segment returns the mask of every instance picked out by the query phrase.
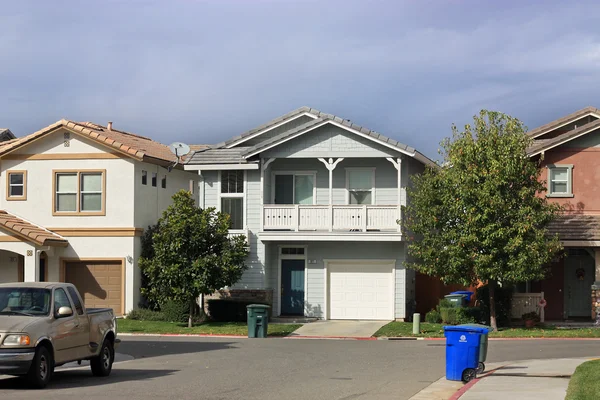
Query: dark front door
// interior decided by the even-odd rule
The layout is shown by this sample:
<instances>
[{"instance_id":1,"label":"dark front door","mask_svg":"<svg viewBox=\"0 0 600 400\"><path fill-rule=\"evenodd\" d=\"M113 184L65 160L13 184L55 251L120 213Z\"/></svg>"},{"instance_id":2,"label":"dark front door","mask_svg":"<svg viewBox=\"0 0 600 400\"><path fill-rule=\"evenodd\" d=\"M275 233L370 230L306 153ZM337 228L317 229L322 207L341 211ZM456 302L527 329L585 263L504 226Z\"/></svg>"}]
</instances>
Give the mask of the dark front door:
<instances>
[{"instance_id":1,"label":"dark front door","mask_svg":"<svg viewBox=\"0 0 600 400\"><path fill-rule=\"evenodd\" d=\"M304 290L305 268L305 260L282 260L281 285L281 311L282 315L304 315Z\"/></svg>"},{"instance_id":2,"label":"dark front door","mask_svg":"<svg viewBox=\"0 0 600 400\"><path fill-rule=\"evenodd\" d=\"M595 262L591 255L584 250L581 250L577 252L573 251L569 253L565 260L565 281L566 311L567 317L586 317L591 318L591 287L594 282Z\"/></svg>"}]
</instances>

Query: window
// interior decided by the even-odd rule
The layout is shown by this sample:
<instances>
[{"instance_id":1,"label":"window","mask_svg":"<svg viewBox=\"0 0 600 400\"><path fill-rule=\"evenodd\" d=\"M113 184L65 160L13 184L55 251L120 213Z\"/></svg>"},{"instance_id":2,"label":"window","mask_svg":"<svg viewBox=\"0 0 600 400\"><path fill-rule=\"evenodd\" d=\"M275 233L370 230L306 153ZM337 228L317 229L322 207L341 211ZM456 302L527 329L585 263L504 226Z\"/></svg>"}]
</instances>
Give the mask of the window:
<instances>
[{"instance_id":1,"label":"window","mask_svg":"<svg viewBox=\"0 0 600 400\"><path fill-rule=\"evenodd\" d=\"M142 177L141 181L142 185L147 185L147 171L143 170L140 172L142 173Z\"/></svg>"},{"instance_id":2,"label":"window","mask_svg":"<svg viewBox=\"0 0 600 400\"><path fill-rule=\"evenodd\" d=\"M166 174L161 180L161 187L164 189L166 189L167 183L167 179Z\"/></svg>"},{"instance_id":3,"label":"window","mask_svg":"<svg viewBox=\"0 0 600 400\"><path fill-rule=\"evenodd\" d=\"M78 315L83 315L83 307L79 297L75 288L71 287L67 287L67 291L68 291L70 295Z\"/></svg>"},{"instance_id":4,"label":"window","mask_svg":"<svg viewBox=\"0 0 600 400\"><path fill-rule=\"evenodd\" d=\"M274 204L306 204L313 205L315 197L314 194L316 176L314 172L308 172L304 173L276 173L273 187L274 193Z\"/></svg>"},{"instance_id":5,"label":"window","mask_svg":"<svg viewBox=\"0 0 600 400\"><path fill-rule=\"evenodd\" d=\"M572 165L548 165L548 197L572 197Z\"/></svg>"},{"instance_id":6,"label":"window","mask_svg":"<svg viewBox=\"0 0 600 400\"><path fill-rule=\"evenodd\" d=\"M76 215L80 214L97 215L104 215L104 203L105 171L54 171L55 180L54 215Z\"/></svg>"},{"instance_id":7,"label":"window","mask_svg":"<svg viewBox=\"0 0 600 400\"><path fill-rule=\"evenodd\" d=\"M54 294L54 313L57 314L59 309L62 307L71 307L71 305L67 296L65 292L62 288L56 288Z\"/></svg>"},{"instance_id":8,"label":"window","mask_svg":"<svg viewBox=\"0 0 600 400\"><path fill-rule=\"evenodd\" d=\"M194 180L189 180L189 189L190 193L194 194L194 190L195 182Z\"/></svg>"},{"instance_id":9,"label":"window","mask_svg":"<svg viewBox=\"0 0 600 400\"><path fill-rule=\"evenodd\" d=\"M356 169L346 169L346 182L348 193L348 204L353 204L364 205L373 204L374 196L374 186L375 168L358 168Z\"/></svg>"},{"instance_id":10,"label":"window","mask_svg":"<svg viewBox=\"0 0 600 400\"><path fill-rule=\"evenodd\" d=\"M155 187L157 186L157 173L152 173L152 186Z\"/></svg>"},{"instance_id":11,"label":"window","mask_svg":"<svg viewBox=\"0 0 600 400\"><path fill-rule=\"evenodd\" d=\"M281 248L281 254L284 255L304 255L305 253L305 249L303 248L283 247L285 248Z\"/></svg>"},{"instance_id":12,"label":"window","mask_svg":"<svg viewBox=\"0 0 600 400\"><path fill-rule=\"evenodd\" d=\"M7 200L26 200L27 194L26 188L27 172L25 171L8 171L7 176Z\"/></svg>"},{"instance_id":13,"label":"window","mask_svg":"<svg viewBox=\"0 0 600 400\"><path fill-rule=\"evenodd\" d=\"M230 230L240 230L244 228L244 211L243 207L244 197L244 171L223 171L221 174L221 211L230 215Z\"/></svg>"}]
</instances>

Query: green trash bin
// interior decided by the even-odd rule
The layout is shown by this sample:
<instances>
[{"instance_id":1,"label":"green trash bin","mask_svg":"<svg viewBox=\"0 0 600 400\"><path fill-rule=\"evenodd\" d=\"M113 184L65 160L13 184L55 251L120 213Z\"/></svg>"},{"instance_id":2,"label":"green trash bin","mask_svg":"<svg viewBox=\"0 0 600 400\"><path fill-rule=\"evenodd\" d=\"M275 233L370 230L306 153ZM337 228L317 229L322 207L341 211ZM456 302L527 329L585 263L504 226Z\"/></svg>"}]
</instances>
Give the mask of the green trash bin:
<instances>
[{"instance_id":1,"label":"green trash bin","mask_svg":"<svg viewBox=\"0 0 600 400\"><path fill-rule=\"evenodd\" d=\"M458 308L465 307L467 304L467 296L463 294L451 294L443 296L445 299L450 301L451 302L453 307Z\"/></svg>"},{"instance_id":2,"label":"green trash bin","mask_svg":"<svg viewBox=\"0 0 600 400\"><path fill-rule=\"evenodd\" d=\"M480 335L480 347L478 363L477 374L482 374L485 370L485 363L487 355L488 339L489 331L491 331L491 327L486 325L478 324L463 324L457 326L469 327L484 328L488 330L488 333Z\"/></svg>"},{"instance_id":3,"label":"green trash bin","mask_svg":"<svg viewBox=\"0 0 600 400\"><path fill-rule=\"evenodd\" d=\"M262 304L252 304L247 306L247 310L248 338L266 338L268 333L268 315L270 306Z\"/></svg>"}]
</instances>

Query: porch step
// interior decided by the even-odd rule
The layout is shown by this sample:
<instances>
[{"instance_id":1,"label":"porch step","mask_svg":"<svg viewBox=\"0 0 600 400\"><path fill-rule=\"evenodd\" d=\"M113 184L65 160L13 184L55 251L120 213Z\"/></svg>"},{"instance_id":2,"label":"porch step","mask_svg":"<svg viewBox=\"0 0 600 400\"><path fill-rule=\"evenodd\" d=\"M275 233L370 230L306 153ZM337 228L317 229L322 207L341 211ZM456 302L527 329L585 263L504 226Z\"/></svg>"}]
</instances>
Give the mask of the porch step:
<instances>
[{"instance_id":1,"label":"porch step","mask_svg":"<svg viewBox=\"0 0 600 400\"><path fill-rule=\"evenodd\" d=\"M314 322L320 319L313 317L291 316L289 317L272 317L269 322L272 323L280 323L284 324L286 323L290 324L297 323L302 323L302 324Z\"/></svg>"}]
</instances>

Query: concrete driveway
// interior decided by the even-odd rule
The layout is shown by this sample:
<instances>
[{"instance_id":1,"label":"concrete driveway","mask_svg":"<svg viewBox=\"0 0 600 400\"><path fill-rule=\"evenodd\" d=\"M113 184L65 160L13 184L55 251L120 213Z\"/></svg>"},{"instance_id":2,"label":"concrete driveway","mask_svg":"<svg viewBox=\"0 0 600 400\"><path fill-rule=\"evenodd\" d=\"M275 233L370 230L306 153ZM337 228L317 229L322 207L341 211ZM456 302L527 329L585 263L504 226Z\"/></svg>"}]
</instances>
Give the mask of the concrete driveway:
<instances>
[{"instance_id":1,"label":"concrete driveway","mask_svg":"<svg viewBox=\"0 0 600 400\"><path fill-rule=\"evenodd\" d=\"M318 321L305 324L289 336L312 337L359 337L363 338L370 337L382 327L391 321L367 321L345 320L328 320L324 321Z\"/></svg>"}]
</instances>

